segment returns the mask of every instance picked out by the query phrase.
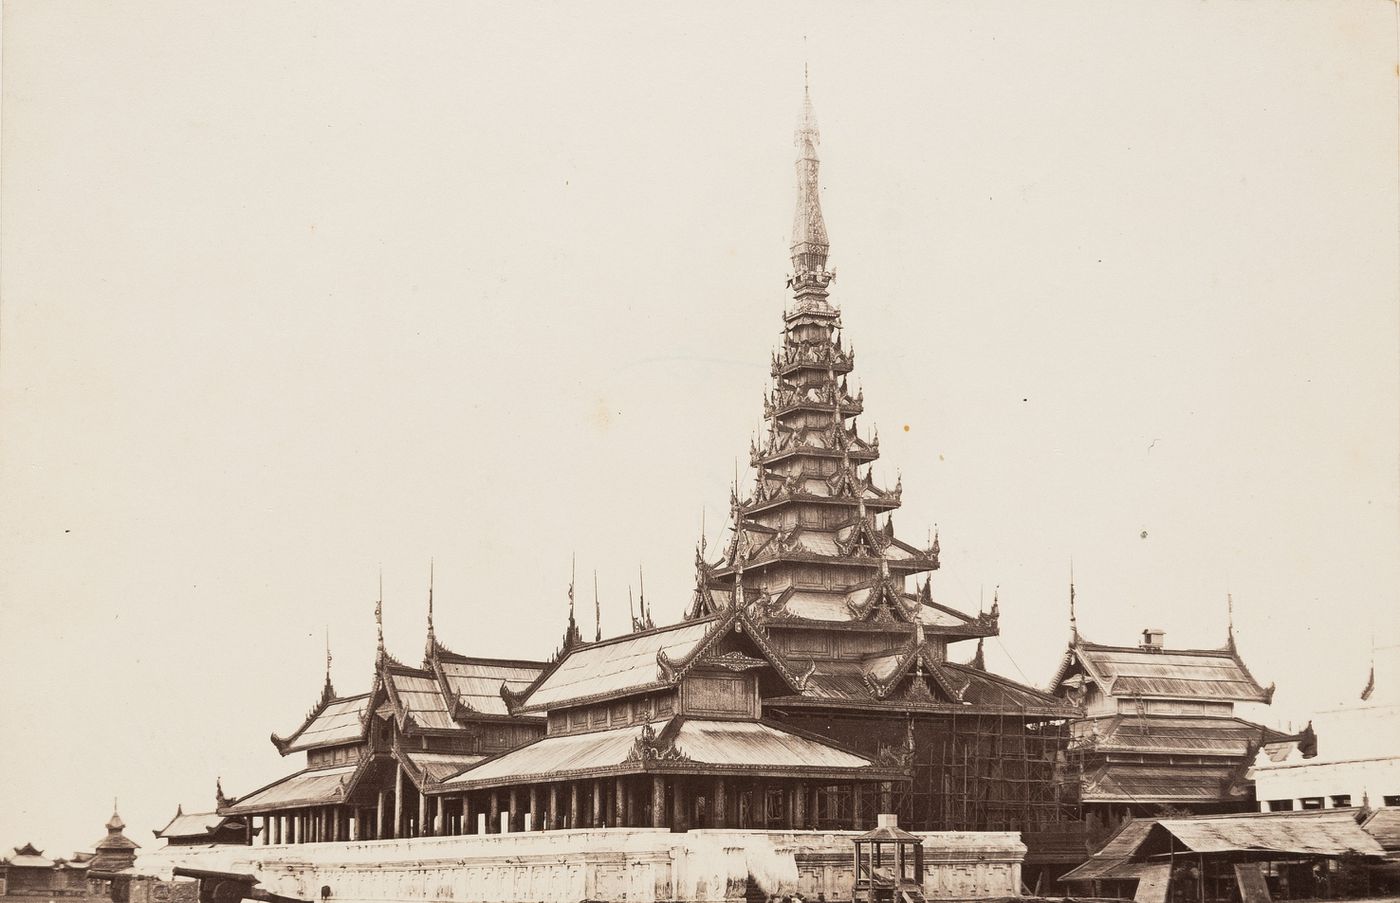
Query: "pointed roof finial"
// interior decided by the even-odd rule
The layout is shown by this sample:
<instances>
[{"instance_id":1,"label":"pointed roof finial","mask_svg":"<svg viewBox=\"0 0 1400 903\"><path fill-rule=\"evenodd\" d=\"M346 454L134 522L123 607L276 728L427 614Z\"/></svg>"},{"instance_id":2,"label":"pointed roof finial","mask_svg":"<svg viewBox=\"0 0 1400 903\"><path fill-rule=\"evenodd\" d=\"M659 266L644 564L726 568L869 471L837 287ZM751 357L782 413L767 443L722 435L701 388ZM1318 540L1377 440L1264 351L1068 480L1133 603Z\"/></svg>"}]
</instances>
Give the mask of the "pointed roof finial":
<instances>
[{"instance_id":1,"label":"pointed roof finial","mask_svg":"<svg viewBox=\"0 0 1400 903\"><path fill-rule=\"evenodd\" d=\"M1071 642L1078 642L1079 638L1077 627L1077 623L1075 605L1075 590L1073 562L1071 557L1070 564L1069 595L1069 616L1071 632Z\"/></svg>"},{"instance_id":2,"label":"pointed roof finial","mask_svg":"<svg viewBox=\"0 0 1400 903\"><path fill-rule=\"evenodd\" d=\"M434 647L436 645L434 623L434 559L430 557L430 570L427 605L426 637L424 658L425 664L432 659Z\"/></svg>"},{"instance_id":3,"label":"pointed roof finial","mask_svg":"<svg viewBox=\"0 0 1400 903\"><path fill-rule=\"evenodd\" d=\"M329 694L333 693L331 676L332 662L332 657L329 632L329 626L325 625L325 691Z\"/></svg>"},{"instance_id":4,"label":"pointed roof finial","mask_svg":"<svg viewBox=\"0 0 1400 903\"><path fill-rule=\"evenodd\" d=\"M1227 639L1228 647L1232 649L1235 647L1235 639L1233 623L1233 606L1232 593L1227 591Z\"/></svg>"},{"instance_id":5,"label":"pointed roof finial","mask_svg":"<svg viewBox=\"0 0 1400 903\"><path fill-rule=\"evenodd\" d=\"M601 641L601 617L596 568L593 573L593 584L595 600L595 641Z\"/></svg>"},{"instance_id":6,"label":"pointed roof finial","mask_svg":"<svg viewBox=\"0 0 1400 903\"><path fill-rule=\"evenodd\" d=\"M639 604L642 623L644 629L649 629L654 626L645 598L644 575L643 565L639 564Z\"/></svg>"},{"instance_id":7,"label":"pointed roof finial","mask_svg":"<svg viewBox=\"0 0 1400 903\"><path fill-rule=\"evenodd\" d=\"M791 255L795 278L800 290L807 281L804 277L825 277L829 245L820 204L820 189L818 177L819 163L816 148L820 141L819 132L810 94L806 68L804 64L804 94L801 115L795 135L795 144L799 151L796 166L798 192L793 224ZM827 279L819 278L816 283L824 288Z\"/></svg>"},{"instance_id":8,"label":"pointed roof finial","mask_svg":"<svg viewBox=\"0 0 1400 903\"><path fill-rule=\"evenodd\" d=\"M378 583L379 589L375 607L376 639L376 649L377 659L382 659L385 655L385 647L383 625L383 591L382 570L381 566Z\"/></svg>"}]
</instances>

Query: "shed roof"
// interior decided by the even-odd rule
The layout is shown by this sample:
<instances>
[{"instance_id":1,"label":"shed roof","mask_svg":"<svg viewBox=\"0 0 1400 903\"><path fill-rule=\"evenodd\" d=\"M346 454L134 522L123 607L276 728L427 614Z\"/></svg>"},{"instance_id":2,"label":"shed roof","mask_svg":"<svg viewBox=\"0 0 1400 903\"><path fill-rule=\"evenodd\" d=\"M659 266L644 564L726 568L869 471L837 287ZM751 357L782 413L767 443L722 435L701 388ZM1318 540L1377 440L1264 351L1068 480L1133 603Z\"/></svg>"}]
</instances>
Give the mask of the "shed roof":
<instances>
[{"instance_id":1,"label":"shed roof","mask_svg":"<svg viewBox=\"0 0 1400 903\"><path fill-rule=\"evenodd\" d=\"M1380 856L1385 853L1379 843L1357 823L1357 809L1335 809L1284 813L1264 813L1157 820L1140 850L1159 834L1168 833L1190 851L1200 853L1263 852L1297 855L1341 855L1351 853Z\"/></svg>"},{"instance_id":2,"label":"shed roof","mask_svg":"<svg viewBox=\"0 0 1400 903\"><path fill-rule=\"evenodd\" d=\"M1146 864L1132 862L1129 858L1145 839L1154 822L1149 819L1131 819L1124 822L1099 851L1092 855L1090 859L1063 875L1060 880L1067 882L1099 880L1122 880L1135 879Z\"/></svg>"}]
</instances>

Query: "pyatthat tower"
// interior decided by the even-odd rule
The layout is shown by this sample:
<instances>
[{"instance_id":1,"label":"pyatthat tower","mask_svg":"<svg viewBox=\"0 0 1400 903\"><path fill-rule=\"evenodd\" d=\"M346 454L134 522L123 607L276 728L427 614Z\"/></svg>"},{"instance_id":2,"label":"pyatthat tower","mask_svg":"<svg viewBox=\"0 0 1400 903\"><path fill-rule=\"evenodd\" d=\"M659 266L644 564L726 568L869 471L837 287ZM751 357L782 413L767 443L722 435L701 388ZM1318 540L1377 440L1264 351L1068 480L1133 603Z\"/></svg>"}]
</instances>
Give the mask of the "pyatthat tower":
<instances>
[{"instance_id":1,"label":"pyatthat tower","mask_svg":"<svg viewBox=\"0 0 1400 903\"><path fill-rule=\"evenodd\" d=\"M995 830L1056 831L1076 810L1055 764L1066 743L1063 719L1075 711L1061 699L985 671L981 640L999 634L999 602L974 616L936 602L930 573L940 568L937 532L922 547L897 538L892 514L901 502L902 480L889 487L877 485L870 470L879 456L878 433L863 437L856 427L864 396L849 385L855 357L830 298L829 244L820 202L817 122L807 90L797 130L797 192L783 345L772 357L773 385L764 400L766 435L751 446L752 490L731 490L731 534L718 560L706 560L703 543L697 554L697 581L687 617L698 620L736 606L748 610L778 648L809 675L802 693L764 700L764 716L832 738L881 761L908 768L912 780L887 784L880 800L847 799L842 788L823 788L819 805L838 812L877 803L883 811L899 811L901 823L925 830ZM976 639L976 652L966 664L949 661L950 644Z\"/></svg>"}]
</instances>

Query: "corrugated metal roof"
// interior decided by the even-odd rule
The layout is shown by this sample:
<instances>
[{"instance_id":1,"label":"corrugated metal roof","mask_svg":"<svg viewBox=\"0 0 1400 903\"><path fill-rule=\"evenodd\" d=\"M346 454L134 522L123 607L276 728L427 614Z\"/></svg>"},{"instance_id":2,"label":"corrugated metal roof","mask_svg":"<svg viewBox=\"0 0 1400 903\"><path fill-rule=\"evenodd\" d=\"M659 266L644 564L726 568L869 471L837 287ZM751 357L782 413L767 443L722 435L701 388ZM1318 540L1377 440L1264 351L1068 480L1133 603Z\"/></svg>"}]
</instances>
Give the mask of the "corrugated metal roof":
<instances>
[{"instance_id":1,"label":"corrugated metal roof","mask_svg":"<svg viewBox=\"0 0 1400 903\"><path fill-rule=\"evenodd\" d=\"M275 809L342 802L344 798L346 785L356 765L343 765L329 768L309 769L295 773L243 797L223 811L227 815L255 813Z\"/></svg>"},{"instance_id":2,"label":"corrugated metal roof","mask_svg":"<svg viewBox=\"0 0 1400 903\"><path fill-rule=\"evenodd\" d=\"M673 662L685 658L704 638L714 622L708 618L573 649L528 697L524 706L531 709L551 708L573 700L620 693L660 683L657 655L664 651Z\"/></svg>"},{"instance_id":3,"label":"corrugated metal roof","mask_svg":"<svg viewBox=\"0 0 1400 903\"><path fill-rule=\"evenodd\" d=\"M370 702L369 693L359 696L336 699L327 704L293 740L285 749L285 753L300 751L313 748L354 742L363 739L365 718Z\"/></svg>"},{"instance_id":4,"label":"corrugated metal roof","mask_svg":"<svg viewBox=\"0 0 1400 903\"><path fill-rule=\"evenodd\" d=\"M1296 813L1257 813L1235 816L1209 817L1157 820L1158 828L1171 834L1192 852L1215 853L1248 851L1308 855L1338 855L1353 853L1382 856L1384 851L1378 842L1357 823L1355 810L1322 810Z\"/></svg>"},{"instance_id":5,"label":"corrugated metal roof","mask_svg":"<svg viewBox=\"0 0 1400 903\"><path fill-rule=\"evenodd\" d=\"M499 691L503 683L512 692L522 692L541 675L545 666L531 666L493 662L461 661L441 661L439 667L449 688L460 701L479 713L504 716L509 713Z\"/></svg>"},{"instance_id":6,"label":"corrugated metal roof","mask_svg":"<svg viewBox=\"0 0 1400 903\"><path fill-rule=\"evenodd\" d=\"M1388 851L1400 850L1400 808L1388 807L1376 809L1363 823L1363 829L1369 834L1376 839L1381 846Z\"/></svg>"},{"instance_id":7,"label":"corrugated metal roof","mask_svg":"<svg viewBox=\"0 0 1400 903\"><path fill-rule=\"evenodd\" d=\"M1107 693L1117 696L1161 697L1239 701L1265 701L1268 693L1253 680L1233 650L1205 650L1153 651L1130 647L1102 646L1081 641L1073 648L1076 654Z\"/></svg>"}]
</instances>

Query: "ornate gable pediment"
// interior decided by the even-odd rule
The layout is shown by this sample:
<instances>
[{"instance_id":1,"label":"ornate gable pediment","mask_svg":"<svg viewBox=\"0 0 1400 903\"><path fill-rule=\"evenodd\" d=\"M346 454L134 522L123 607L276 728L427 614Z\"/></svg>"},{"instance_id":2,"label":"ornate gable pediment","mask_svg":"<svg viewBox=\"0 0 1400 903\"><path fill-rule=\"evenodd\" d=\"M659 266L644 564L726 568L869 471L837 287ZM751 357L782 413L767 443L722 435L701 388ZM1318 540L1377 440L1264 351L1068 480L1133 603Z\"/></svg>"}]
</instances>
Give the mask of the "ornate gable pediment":
<instances>
[{"instance_id":1,"label":"ornate gable pediment","mask_svg":"<svg viewBox=\"0 0 1400 903\"><path fill-rule=\"evenodd\" d=\"M771 667L794 692L801 692L815 669L815 663L801 671L795 669L772 643L764 626L752 616L747 607L736 606L731 607L715 622L702 640L685 656L679 660L673 659L663 649L657 652L658 678L674 685L698 665L709 664L733 670L747 670ZM735 649L726 641L732 636L743 636L759 655L753 656Z\"/></svg>"}]
</instances>

